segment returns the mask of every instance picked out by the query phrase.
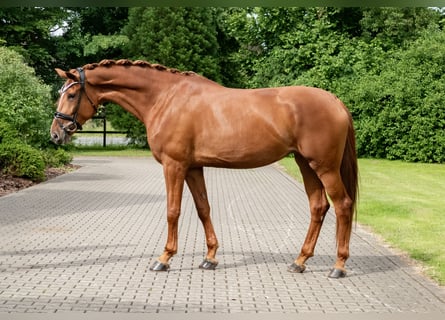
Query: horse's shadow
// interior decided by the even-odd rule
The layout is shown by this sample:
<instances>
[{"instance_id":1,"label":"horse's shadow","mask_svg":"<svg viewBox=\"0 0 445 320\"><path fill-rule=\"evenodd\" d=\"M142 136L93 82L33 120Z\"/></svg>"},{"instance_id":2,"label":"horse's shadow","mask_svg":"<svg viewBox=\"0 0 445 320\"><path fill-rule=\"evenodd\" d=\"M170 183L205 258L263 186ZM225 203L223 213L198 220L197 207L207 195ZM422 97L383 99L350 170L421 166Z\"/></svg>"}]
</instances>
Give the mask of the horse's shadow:
<instances>
[{"instance_id":1,"label":"horse's shadow","mask_svg":"<svg viewBox=\"0 0 445 320\"><path fill-rule=\"evenodd\" d=\"M286 269L294 260L297 255L289 253L285 254L281 253L263 252L226 252L225 255L242 256L235 261L219 256L220 263L217 268L226 270L265 264L274 264L279 268ZM405 264L399 256L393 255L356 255L350 257L346 265L348 272L348 277L355 276L369 275L370 274L398 270ZM307 266L306 273L314 272L315 273L324 272L328 273L334 265L336 259L336 255L316 255L307 261ZM226 263L224 260L228 260Z\"/></svg>"},{"instance_id":2,"label":"horse's shadow","mask_svg":"<svg viewBox=\"0 0 445 320\"><path fill-rule=\"evenodd\" d=\"M295 257L289 253L279 253L259 251L225 251L217 256L220 262L215 272L240 269L257 265L260 269L262 265L273 265L286 271L287 265L290 265ZM89 259L70 260L46 263L45 262L17 267L17 269L50 269L113 264L132 261L137 259L147 261L147 272L150 264L158 257L154 254L124 255L96 255L95 257L93 252ZM355 255L350 258L347 263L348 273L348 277L361 276L376 273L392 271L399 269L405 265L401 257L394 255ZM112 249L116 247L133 247L133 245L103 245L101 246L85 246L65 248L50 248L42 250L19 251L13 252L0 252L0 255L5 255L12 256L17 255L24 256L29 255L55 253L63 255L63 252L72 253L76 251ZM183 253L172 258L170 271L177 272L192 272L199 269L197 265L192 265L191 261L199 260L196 253ZM306 273L313 273L328 272L336 260L334 255L316 255L308 260Z\"/></svg>"}]
</instances>

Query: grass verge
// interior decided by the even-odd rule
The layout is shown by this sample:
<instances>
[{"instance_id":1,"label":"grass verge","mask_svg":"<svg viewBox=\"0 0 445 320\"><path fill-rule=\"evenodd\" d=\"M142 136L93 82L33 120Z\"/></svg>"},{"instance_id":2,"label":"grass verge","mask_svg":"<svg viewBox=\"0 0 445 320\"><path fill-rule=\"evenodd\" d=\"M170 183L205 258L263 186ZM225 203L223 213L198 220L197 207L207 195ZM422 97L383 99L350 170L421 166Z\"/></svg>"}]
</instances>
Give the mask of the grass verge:
<instances>
[{"instance_id":1,"label":"grass verge","mask_svg":"<svg viewBox=\"0 0 445 320\"><path fill-rule=\"evenodd\" d=\"M104 148L103 146L99 145L93 145L89 146L75 146L70 149L70 153L74 156L112 156L135 157L146 157L151 156L151 152L146 148L133 148L126 146L117 146L111 145Z\"/></svg>"},{"instance_id":2,"label":"grass verge","mask_svg":"<svg viewBox=\"0 0 445 320\"><path fill-rule=\"evenodd\" d=\"M383 237L387 242L409 254L414 259L421 262L425 268L425 273L437 281L441 285L445 285L445 216L442 211L445 206L445 165L437 164L405 163L407 162L369 159L359 159L360 177L360 196L358 208L358 222L368 226L375 232ZM293 158L285 158L280 163L288 173L301 181L301 176Z\"/></svg>"}]
</instances>

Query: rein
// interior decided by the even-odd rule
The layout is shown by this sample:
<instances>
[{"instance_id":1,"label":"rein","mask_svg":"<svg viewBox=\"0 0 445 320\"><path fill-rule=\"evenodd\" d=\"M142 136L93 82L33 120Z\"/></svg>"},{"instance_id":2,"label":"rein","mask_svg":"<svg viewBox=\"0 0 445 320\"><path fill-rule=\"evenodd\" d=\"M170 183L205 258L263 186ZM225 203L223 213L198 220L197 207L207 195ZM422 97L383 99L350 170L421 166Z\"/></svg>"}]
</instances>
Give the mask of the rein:
<instances>
[{"instance_id":1,"label":"rein","mask_svg":"<svg viewBox=\"0 0 445 320\"><path fill-rule=\"evenodd\" d=\"M82 92L84 93L96 113L97 111L97 107L92 101L86 92L85 87L85 73L83 68L76 68L80 76L79 82L74 82L65 87L62 87L59 92L61 95L67 91L71 87L78 84L82 87L78 98L76 106L72 115L70 115L56 111L54 117L61 129L62 129L68 134L73 134L77 130L82 130L82 125L77 121L78 113L80 106L82 96ZM67 120L72 122L66 126L61 123L58 119Z\"/></svg>"}]
</instances>

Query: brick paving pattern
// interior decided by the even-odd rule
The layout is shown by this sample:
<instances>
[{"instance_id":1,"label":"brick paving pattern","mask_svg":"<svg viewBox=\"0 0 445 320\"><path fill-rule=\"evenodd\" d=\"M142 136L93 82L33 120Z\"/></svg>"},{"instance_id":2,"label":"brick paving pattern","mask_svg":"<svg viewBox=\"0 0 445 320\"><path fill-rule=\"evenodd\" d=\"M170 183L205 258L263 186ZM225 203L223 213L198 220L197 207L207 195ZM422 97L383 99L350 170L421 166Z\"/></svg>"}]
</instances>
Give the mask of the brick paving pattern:
<instances>
[{"instance_id":1,"label":"brick paving pattern","mask_svg":"<svg viewBox=\"0 0 445 320\"><path fill-rule=\"evenodd\" d=\"M328 214L319 239L315 257L310 260L304 274L291 274L285 270L298 254L306 233L309 221L308 205L303 187L273 165L253 170L234 170L206 168L205 173L214 224L220 243L218 254L219 266L214 272L197 269L206 251L203 230L195 211L190 193L185 186L179 233L179 252L171 261L171 271L163 273L149 272L148 267L162 253L166 238L165 190L161 166L150 158L121 158L81 157L74 161L83 167L74 172L0 199L0 313L106 312L145 313L167 312L180 313L208 312L215 313L359 313L367 312L388 313L412 312L416 313L433 312L445 313L445 291L424 277L411 265L358 226L353 232L347 278L335 280L326 277L335 260L335 218L332 211Z\"/></svg>"}]
</instances>

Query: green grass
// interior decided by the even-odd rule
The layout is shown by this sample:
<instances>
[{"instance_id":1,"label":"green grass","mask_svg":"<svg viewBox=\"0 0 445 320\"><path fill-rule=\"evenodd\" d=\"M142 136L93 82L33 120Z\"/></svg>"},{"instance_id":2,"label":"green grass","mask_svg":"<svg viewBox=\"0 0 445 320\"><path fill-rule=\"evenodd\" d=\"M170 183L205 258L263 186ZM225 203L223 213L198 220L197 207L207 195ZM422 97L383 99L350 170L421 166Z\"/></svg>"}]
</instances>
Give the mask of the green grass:
<instances>
[{"instance_id":1,"label":"green grass","mask_svg":"<svg viewBox=\"0 0 445 320\"><path fill-rule=\"evenodd\" d=\"M405 163L407 162L367 159L359 159L360 177L360 196L358 208L358 222L368 226L375 232L380 235L393 246L398 248L409 254L413 258L421 262L425 267L425 272L441 285L445 285L445 216L443 212L445 205L445 165L433 164ZM280 162L289 173L301 181L301 177L292 158L285 158Z\"/></svg>"},{"instance_id":2,"label":"green grass","mask_svg":"<svg viewBox=\"0 0 445 320\"><path fill-rule=\"evenodd\" d=\"M151 156L150 150L141 148L130 148L127 146L115 146L111 145L104 148L100 145L94 145L90 146L74 146L69 152L74 156L111 156L134 157L146 157Z\"/></svg>"}]
</instances>

